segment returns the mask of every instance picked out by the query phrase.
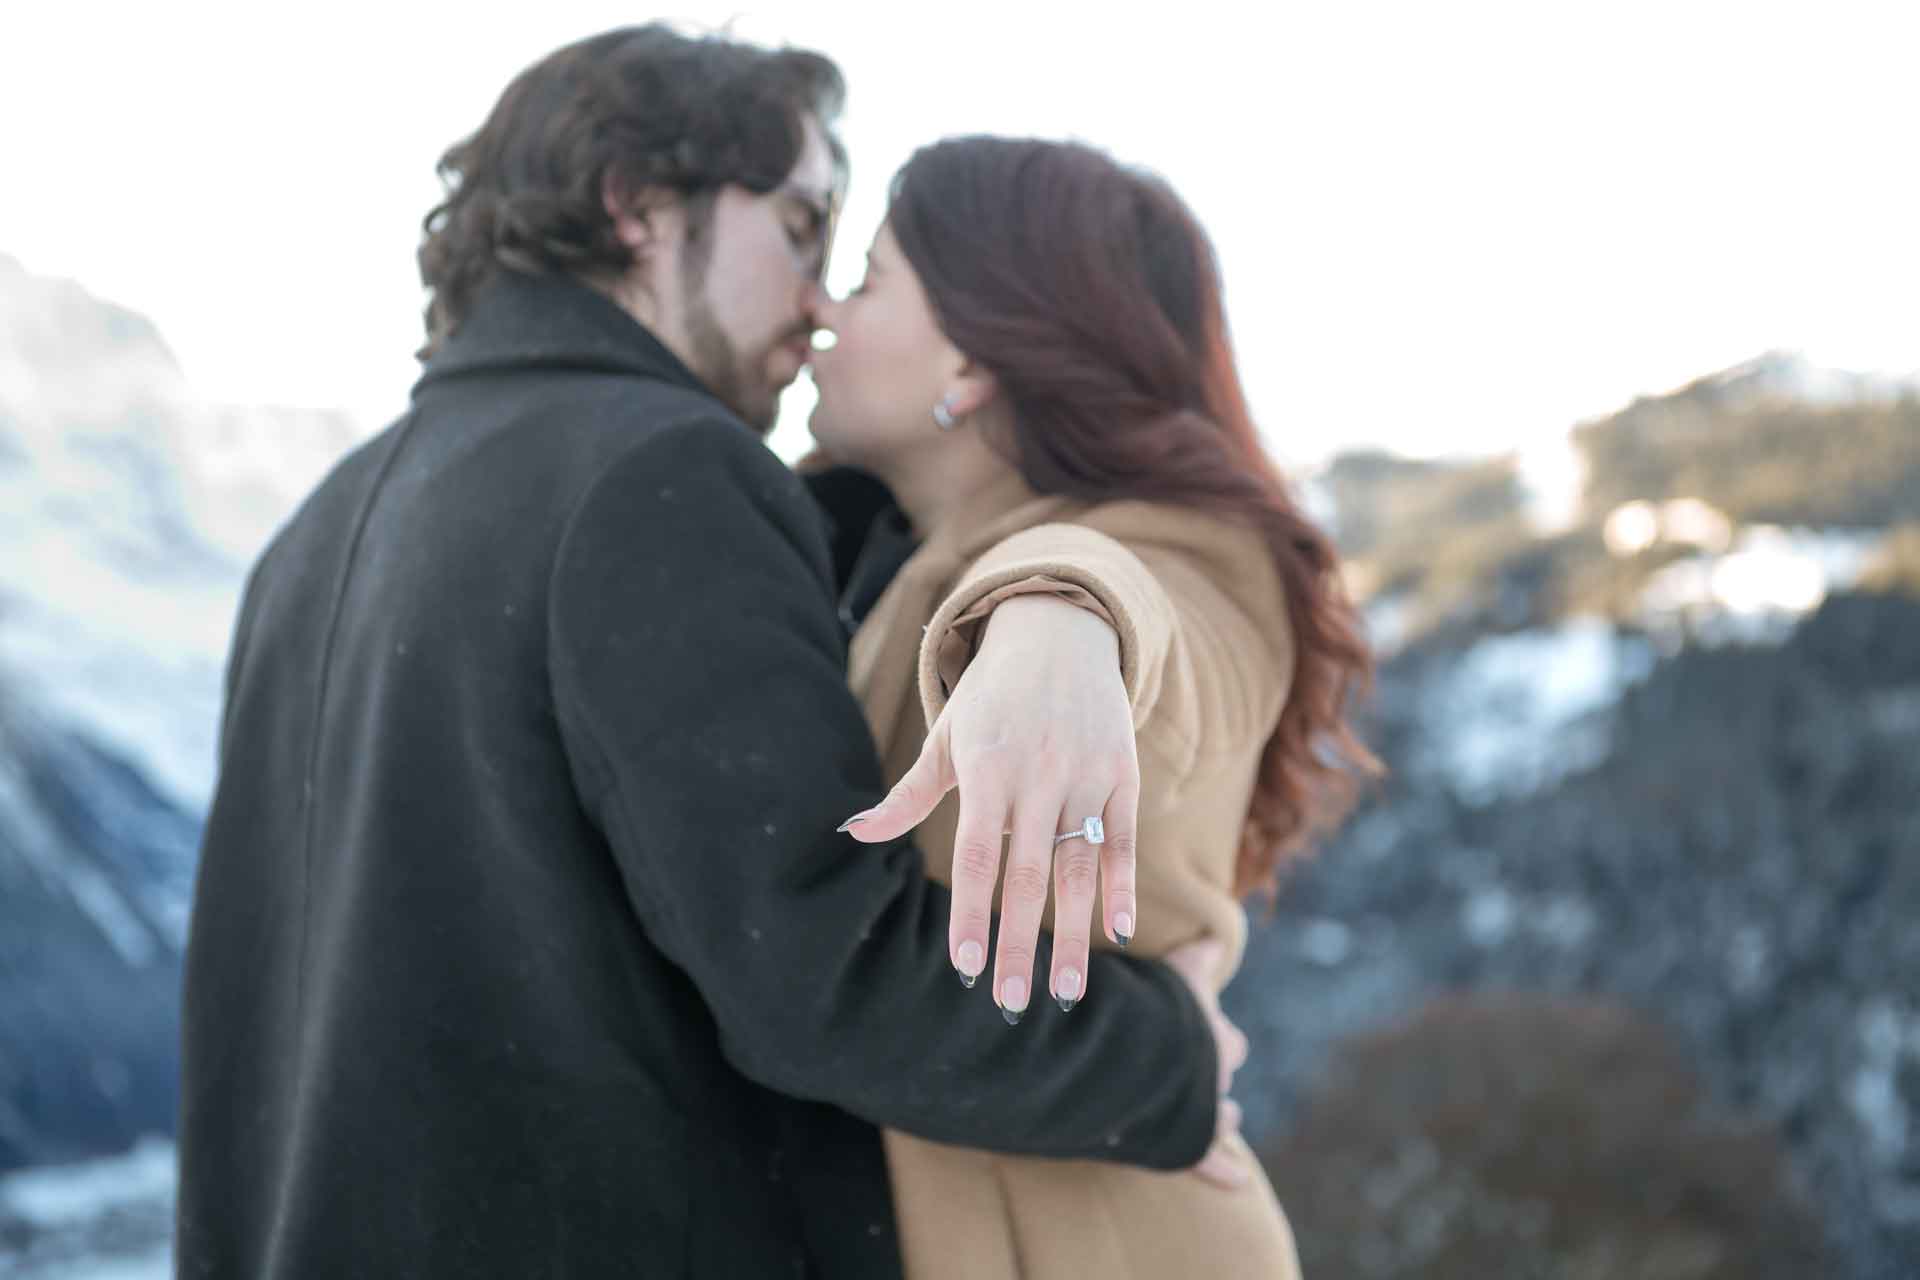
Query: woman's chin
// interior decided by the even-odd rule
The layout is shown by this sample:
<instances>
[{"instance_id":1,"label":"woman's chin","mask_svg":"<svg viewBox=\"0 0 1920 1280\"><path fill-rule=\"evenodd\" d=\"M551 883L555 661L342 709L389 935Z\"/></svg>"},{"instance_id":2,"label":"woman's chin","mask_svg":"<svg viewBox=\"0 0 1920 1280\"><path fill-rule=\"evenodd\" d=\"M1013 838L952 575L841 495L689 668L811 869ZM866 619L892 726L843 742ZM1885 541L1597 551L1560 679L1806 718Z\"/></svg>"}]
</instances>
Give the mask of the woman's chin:
<instances>
[{"instance_id":1,"label":"woman's chin","mask_svg":"<svg viewBox=\"0 0 1920 1280\"><path fill-rule=\"evenodd\" d=\"M882 451L876 448L881 442L875 435L837 413L835 400L823 390L807 420L808 431L818 447L840 464L872 469Z\"/></svg>"}]
</instances>

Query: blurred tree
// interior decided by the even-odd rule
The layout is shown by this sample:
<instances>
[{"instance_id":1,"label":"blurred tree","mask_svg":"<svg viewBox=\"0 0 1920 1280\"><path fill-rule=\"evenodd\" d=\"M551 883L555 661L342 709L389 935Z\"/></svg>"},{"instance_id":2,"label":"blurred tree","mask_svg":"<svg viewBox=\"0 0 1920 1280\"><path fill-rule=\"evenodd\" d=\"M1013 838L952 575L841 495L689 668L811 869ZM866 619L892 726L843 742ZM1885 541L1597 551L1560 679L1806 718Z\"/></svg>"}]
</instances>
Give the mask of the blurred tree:
<instances>
[{"instance_id":1,"label":"blurred tree","mask_svg":"<svg viewBox=\"0 0 1920 1280\"><path fill-rule=\"evenodd\" d=\"M1596 520L1620 504L1635 499L1702 498L1740 523L1873 527L1920 519L1920 398L1832 405L1811 404L1776 396L1731 404L1691 389L1657 399L1640 401L1609 418L1578 428L1575 441L1588 462L1587 511Z\"/></svg>"},{"instance_id":2,"label":"blurred tree","mask_svg":"<svg viewBox=\"0 0 1920 1280\"><path fill-rule=\"evenodd\" d=\"M1319 1280L1484 1280L1770 1280L1822 1275L1817 1228L1790 1187L1778 1142L1711 1115L1695 1075L1663 1030L1621 1006L1517 995L1443 997L1403 1024L1345 1042L1292 1132L1263 1151L1263 1161L1297 1232L1304 1273Z\"/></svg>"}]
</instances>

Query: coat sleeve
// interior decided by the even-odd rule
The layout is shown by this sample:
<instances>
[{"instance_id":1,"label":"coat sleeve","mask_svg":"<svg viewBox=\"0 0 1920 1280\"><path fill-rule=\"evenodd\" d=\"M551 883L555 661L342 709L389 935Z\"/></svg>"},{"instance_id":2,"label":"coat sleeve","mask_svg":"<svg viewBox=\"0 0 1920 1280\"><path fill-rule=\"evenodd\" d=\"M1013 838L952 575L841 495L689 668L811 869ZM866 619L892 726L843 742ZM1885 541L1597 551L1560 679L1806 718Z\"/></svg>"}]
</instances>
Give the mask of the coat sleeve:
<instances>
[{"instance_id":1,"label":"coat sleeve","mask_svg":"<svg viewBox=\"0 0 1920 1280\"><path fill-rule=\"evenodd\" d=\"M936 719L973 654L993 607L1011 596L1037 592L1058 596L1100 615L1116 629L1122 673L1137 730L1162 736L1192 750L1204 733L1218 744L1269 734L1290 686L1293 642L1271 556L1256 534L1235 526L1132 504L1090 511L1087 522L1059 522L1036 526L1006 538L974 561L936 611L923 637L919 668L920 690L929 725Z\"/></svg>"},{"instance_id":2,"label":"coat sleeve","mask_svg":"<svg viewBox=\"0 0 1920 1280\"><path fill-rule=\"evenodd\" d=\"M574 513L555 560L548 625L556 712L583 801L604 834L643 930L694 984L715 1020L728 1058L748 1077L789 1095L829 1102L873 1122L947 1142L1020 1154L1099 1158L1172 1170L1196 1163L1213 1136L1216 1059L1201 1011L1168 969L1124 957L1096 956L1091 999L1068 1017L1047 1009L1010 1029L990 1000L964 990L947 960L948 893L924 877L922 857L909 843L867 847L835 832L840 821L881 798L881 772L864 718L846 683L844 635L832 603L825 536L803 487L759 442L735 425L709 419L664 429L608 466Z\"/></svg>"},{"instance_id":3,"label":"coat sleeve","mask_svg":"<svg viewBox=\"0 0 1920 1280\"><path fill-rule=\"evenodd\" d=\"M892 495L881 482L866 473L845 466L834 466L797 473L825 517L837 593L844 590L867 535L875 520L892 502Z\"/></svg>"}]
</instances>

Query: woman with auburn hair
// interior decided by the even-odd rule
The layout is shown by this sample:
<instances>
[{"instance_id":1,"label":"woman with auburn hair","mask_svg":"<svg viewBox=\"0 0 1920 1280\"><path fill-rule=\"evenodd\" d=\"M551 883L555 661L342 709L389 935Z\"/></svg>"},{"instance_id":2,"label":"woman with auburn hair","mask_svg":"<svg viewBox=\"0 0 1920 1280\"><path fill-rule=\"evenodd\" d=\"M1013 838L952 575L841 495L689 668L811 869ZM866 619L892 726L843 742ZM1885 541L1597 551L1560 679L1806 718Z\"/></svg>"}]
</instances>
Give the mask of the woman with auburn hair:
<instances>
[{"instance_id":1,"label":"woman with auburn hair","mask_svg":"<svg viewBox=\"0 0 1920 1280\"><path fill-rule=\"evenodd\" d=\"M837 342L816 356L813 432L827 458L878 476L899 504L875 520L848 581L844 612L857 625L850 671L892 781L909 771L995 610L1022 608L1021 595L1064 597L1112 629L1137 731L1137 790L1080 797L1062 813L1014 813L1000 913L1009 922L1043 914L1055 937L1047 985L1063 1017L1084 997L1088 945L1132 945L1151 956L1200 938L1220 943L1216 991L1238 967L1247 931L1242 897L1275 886L1280 865L1349 805L1355 777L1378 767L1345 723L1347 696L1369 676L1369 659L1328 538L1305 517L1259 444L1228 341L1217 265L1207 236L1169 185L1079 144L972 136L924 147L900 170L860 288L818 314ZM887 1132L886 1146L908 1276L1296 1275L1298 1266L1285 1218L1245 1144L1234 1147L1250 1178L1232 1191L1190 1175L990 1154ZM1137 804L1138 859L1131 893L1107 894L1100 939L1089 928L1102 867L1097 818ZM921 844L999 865L999 820L987 829L964 795L945 798ZM1027 1012L1032 956L1009 952L1005 929L989 989L1010 1024ZM1038 873L1022 847L1046 849L1055 871ZM955 953L969 986L986 958Z\"/></svg>"}]
</instances>

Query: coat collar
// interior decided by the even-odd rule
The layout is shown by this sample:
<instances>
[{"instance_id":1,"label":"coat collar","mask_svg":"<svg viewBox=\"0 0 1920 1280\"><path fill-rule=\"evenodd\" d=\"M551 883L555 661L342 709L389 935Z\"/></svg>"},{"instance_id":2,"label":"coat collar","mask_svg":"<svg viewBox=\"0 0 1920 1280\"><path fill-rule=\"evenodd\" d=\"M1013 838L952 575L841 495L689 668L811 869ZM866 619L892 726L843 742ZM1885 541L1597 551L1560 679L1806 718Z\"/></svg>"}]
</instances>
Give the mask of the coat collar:
<instances>
[{"instance_id":1,"label":"coat collar","mask_svg":"<svg viewBox=\"0 0 1920 1280\"><path fill-rule=\"evenodd\" d=\"M668 382L710 395L708 389L659 339L618 304L592 288L564 275L538 275L502 268L480 292L460 326L428 362L413 391L416 397L430 384L467 374L528 369L568 369L623 374Z\"/></svg>"}]
</instances>

